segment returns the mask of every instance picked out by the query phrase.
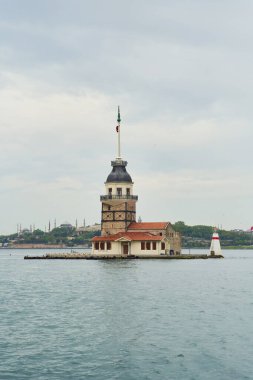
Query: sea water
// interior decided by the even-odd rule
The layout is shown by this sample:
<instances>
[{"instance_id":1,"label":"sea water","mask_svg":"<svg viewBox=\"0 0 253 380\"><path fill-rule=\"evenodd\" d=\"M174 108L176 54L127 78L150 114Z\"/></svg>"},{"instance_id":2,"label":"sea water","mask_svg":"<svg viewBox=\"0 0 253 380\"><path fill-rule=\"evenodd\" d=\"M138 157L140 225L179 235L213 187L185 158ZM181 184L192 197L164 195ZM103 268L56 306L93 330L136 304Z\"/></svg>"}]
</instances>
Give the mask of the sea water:
<instances>
[{"instance_id":1,"label":"sea water","mask_svg":"<svg viewBox=\"0 0 253 380\"><path fill-rule=\"evenodd\" d=\"M166 380L210 380L253 379L253 251L224 251L224 260L146 260L113 261L23 260L25 254L43 254L43 251L6 250L0 250L0 380L33 379L39 380L74 379Z\"/></svg>"}]
</instances>

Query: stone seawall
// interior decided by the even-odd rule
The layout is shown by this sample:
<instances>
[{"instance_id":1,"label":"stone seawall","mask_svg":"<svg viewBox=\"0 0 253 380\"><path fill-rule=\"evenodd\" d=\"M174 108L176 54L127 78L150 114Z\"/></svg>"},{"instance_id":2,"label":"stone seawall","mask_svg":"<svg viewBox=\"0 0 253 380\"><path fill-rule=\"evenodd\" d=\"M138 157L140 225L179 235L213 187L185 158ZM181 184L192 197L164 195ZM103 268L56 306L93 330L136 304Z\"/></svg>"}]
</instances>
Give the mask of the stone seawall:
<instances>
[{"instance_id":1,"label":"stone seawall","mask_svg":"<svg viewBox=\"0 0 253 380\"><path fill-rule=\"evenodd\" d=\"M205 254L193 255L188 254L171 256L167 255L135 255L121 256L97 255L73 253L62 253L64 254L58 253L54 254L50 253L42 256L28 256L28 255L23 258L26 260L42 260L40 259L49 260L55 260L59 259L66 260L81 260L79 259L86 260L118 260L141 259L154 259L173 260L206 259L214 259L223 258L223 255L210 256Z\"/></svg>"}]
</instances>

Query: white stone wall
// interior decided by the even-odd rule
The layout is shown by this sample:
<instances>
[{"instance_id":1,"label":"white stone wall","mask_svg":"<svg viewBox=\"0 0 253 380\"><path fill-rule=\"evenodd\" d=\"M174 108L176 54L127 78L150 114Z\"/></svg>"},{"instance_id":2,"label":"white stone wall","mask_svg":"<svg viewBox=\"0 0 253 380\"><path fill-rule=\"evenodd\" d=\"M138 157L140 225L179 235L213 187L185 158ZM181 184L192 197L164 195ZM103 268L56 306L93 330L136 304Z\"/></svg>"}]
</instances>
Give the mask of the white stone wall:
<instances>
[{"instance_id":1,"label":"white stone wall","mask_svg":"<svg viewBox=\"0 0 253 380\"><path fill-rule=\"evenodd\" d=\"M106 191L106 195L109 195L109 188L113 189L111 195L117 195L117 188L121 188L122 190L122 195L126 195L127 193L127 188L131 189L130 190L130 195L133 195L133 184L129 183L117 183L113 182L115 183L106 183L105 185Z\"/></svg>"},{"instance_id":2,"label":"white stone wall","mask_svg":"<svg viewBox=\"0 0 253 380\"><path fill-rule=\"evenodd\" d=\"M161 241L156 241L156 248L154 251L152 242L150 242L150 250L144 249L146 250L141 250L141 242L139 241L133 241L129 242L125 241L115 242L111 241L111 250L107 250L107 245L105 241L105 248L104 250L98 249L100 250L95 250L94 247L95 247L95 243L93 243L92 252L92 254L98 255L102 255L119 256L123 255L123 244L127 244L129 245L128 252L129 255L136 255L140 256L145 255L158 255L162 254L169 253L170 248L170 244L167 240L165 243L165 249L161 251Z\"/></svg>"},{"instance_id":3,"label":"white stone wall","mask_svg":"<svg viewBox=\"0 0 253 380\"><path fill-rule=\"evenodd\" d=\"M153 250L153 245L151 241L150 244L150 250L144 249L146 250L141 250L141 242L139 241L135 241L131 242L131 254L134 255L139 255L137 256L146 255L159 255L160 253L160 243L158 240L156 243L156 248L157 249Z\"/></svg>"},{"instance_id":4,"label":"white stone wall","mask_svg":"<svg viewBox=\"0 0 253 380\"><path fill-rule=\"evenodd\" d=\"M100 255L110 255L114 256L121 255L121 244L116 243L118 242L113 242L112 240L111 245L111 249L109 250L107 250L107 245L105 241L105 250L101 250L99 247L99 250L95 250L95 243L92 243L92 254Z\"/></svg>"}]
</instances>

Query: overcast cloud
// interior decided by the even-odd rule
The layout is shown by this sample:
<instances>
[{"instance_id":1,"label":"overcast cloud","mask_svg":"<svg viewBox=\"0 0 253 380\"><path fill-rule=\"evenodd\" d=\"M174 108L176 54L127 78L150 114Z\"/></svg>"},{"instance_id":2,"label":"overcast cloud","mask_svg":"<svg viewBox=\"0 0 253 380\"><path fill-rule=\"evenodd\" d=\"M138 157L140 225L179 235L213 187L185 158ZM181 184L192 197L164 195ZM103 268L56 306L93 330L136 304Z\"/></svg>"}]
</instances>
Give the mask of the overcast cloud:
<instances>
[{"instance_id":1,"label":"overcast cloud","mask_svg":"<svg viewBox=\"0 0 253 380\"><path fill-rule=\"evenodd\" d=\"M252 151L253 131L252 125L253 113L253 53L252 49L253 29L253 2L245 0L239 1L227 0L214 1L196 0L181 1L143 0L127 1L45 0L0 0L0 194L0 233L14 232L18 223L25 227L32 225L42 228L56 217L58 225L66 220L73 224L77 218L80 225L85 217L87 225L100 221L100 206L99 195L104 193L104 182L111 169L110 162L116 155L116 120L117 104L122 106L122 155L128 162L128 170L135 183L135 193L139 195L136 214L144 221L182 220L189 224L221 225L225 228L249 228L253 223L251 212L253 205Z\"/></svg>"}]
</instances>

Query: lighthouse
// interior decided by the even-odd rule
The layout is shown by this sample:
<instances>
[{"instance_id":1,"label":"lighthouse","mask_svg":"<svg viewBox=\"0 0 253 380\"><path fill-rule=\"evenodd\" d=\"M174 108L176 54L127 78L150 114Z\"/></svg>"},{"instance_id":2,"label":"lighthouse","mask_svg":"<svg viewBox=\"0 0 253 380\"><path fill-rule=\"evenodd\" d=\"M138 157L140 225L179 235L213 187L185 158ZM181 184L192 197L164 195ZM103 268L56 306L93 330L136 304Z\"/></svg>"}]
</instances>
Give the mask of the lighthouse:
<instances>
[{"instance_id":1,"label":"lighthouse","mask_svg":"<svg viewBox=\"0 0 253 380\"><path fill-rule=\"evenodd\" d=\"M136 222L136 203L138 199L138 196L133 194L133 181L126 169L127 161L124 161L121 157L121 143L120 139L121 129L121 122L120 109L118 106L118 114L116 130L117 134L117 156L115 160L111 161L112 170L108 176L105 183L105 195L100 195L101 207L101 235L106 236L115 234L119 232L126 232L127 229L131 222Z\"/></svg>"},{"instance_id":2,"label":"lighthouse","mask_svg":"<svg viewBox=\"0 0 253 380\"><path fill-rule=\"evenodd\" d=\"M221 249L219 235L216 228L215 228L213 233L211 242L210 251L210 255L212 256L221 255Z\"/></svg>"},{"instance_id":3,"label":"lighthouse","mask_svg":"<svg viewBox=\"0 0 253 380\"><path fill-rule=\"evenodd\" d=\"M180 234L174 230L170 222L144 222L140 221L136 222L136 203L138 200L138 196L134 195L132 179L126 168L128 163L121 158L121 120L120 109L118 106L118 113L116 130L117 136L117 152L115 160L111 161L112 169L105 182L105 194L100 196L101 208L101 236L96 236L92 238L92 254L96 256L110 257L143 256L180 255L181 251L181 241Z\"/></svg>"}]
</instances>

